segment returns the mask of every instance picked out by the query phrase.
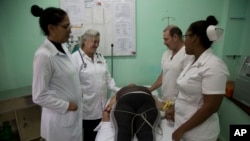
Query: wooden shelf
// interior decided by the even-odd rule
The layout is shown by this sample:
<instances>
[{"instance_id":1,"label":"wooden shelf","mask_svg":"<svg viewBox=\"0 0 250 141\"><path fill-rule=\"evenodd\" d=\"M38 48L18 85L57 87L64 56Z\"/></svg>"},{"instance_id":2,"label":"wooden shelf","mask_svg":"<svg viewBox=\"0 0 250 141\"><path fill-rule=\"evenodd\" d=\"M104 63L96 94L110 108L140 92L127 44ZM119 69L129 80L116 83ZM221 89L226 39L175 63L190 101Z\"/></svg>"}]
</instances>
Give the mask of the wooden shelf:
<instances>
[{"instance_id":1,"label":"wooden shelf","mask_svg":"<svg viewBox=\"0 0 250 141\"><path fill-rule=\"evenodd\" d=\"M31 141L35 139L40 138L40 131L41 111L41 107L39 106L34 103L33 104L31 92L32 94L31 86L26 86L28 87L25 87L14 89L4 91L0 91L0 125L7 121L12 123L12 121L16 124L11 124L12 129L16 129L15 132L13 141L17 141L17 140L22 141ZM19 139L16 140L18 137Z\"/></svg>"}]
</instances>

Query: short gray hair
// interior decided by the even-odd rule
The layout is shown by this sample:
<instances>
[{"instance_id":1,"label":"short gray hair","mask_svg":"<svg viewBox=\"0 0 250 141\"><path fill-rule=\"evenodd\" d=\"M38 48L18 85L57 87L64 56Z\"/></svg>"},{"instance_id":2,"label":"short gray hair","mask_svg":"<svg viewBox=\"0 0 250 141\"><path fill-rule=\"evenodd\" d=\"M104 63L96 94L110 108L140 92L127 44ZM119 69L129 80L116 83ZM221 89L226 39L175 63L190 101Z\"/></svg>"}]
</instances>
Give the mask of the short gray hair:
<instances>
[{"instance_id":1,"label":"short gray hair","mask_svg":"<svg viewBox=\"0 0 250 141\"><path fill-rule=\"evenodd\" d=\"M91 29L89 29L85 31L83 35L82 35L80 39L80 44L82 48L84 45L84 41L85 41L90 38L95 37L101 36L100 35L100 34L97 30Z\"/></svg>"}]
</instances>

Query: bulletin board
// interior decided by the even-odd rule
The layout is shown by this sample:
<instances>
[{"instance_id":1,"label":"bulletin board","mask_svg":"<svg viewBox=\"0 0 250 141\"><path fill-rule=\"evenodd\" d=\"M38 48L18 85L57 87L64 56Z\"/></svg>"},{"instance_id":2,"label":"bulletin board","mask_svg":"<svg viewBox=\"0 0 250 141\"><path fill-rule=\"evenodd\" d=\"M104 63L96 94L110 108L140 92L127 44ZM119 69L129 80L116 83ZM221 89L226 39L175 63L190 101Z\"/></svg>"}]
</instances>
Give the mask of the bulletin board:
<instances>
[{"instance_id":1,"label":"bulletin board","mask_svg":"<svg viewBox=\"0 0 250 141\"><path fill-rule=\"evenodd\" d=\"M72 26L71 32L72 30L71 36L69 40L69 48L74 47L79 41L79 37L88 29L94 29L99 31L101 36L100 37L100 44L97 51L101 53L105 56L131 56L136 55L136 37L135 33L136 29L135 24L136 26L135 19L135 0L61 0L61 8L65 10L68 13Z\"/></svg>"}]
</instances>

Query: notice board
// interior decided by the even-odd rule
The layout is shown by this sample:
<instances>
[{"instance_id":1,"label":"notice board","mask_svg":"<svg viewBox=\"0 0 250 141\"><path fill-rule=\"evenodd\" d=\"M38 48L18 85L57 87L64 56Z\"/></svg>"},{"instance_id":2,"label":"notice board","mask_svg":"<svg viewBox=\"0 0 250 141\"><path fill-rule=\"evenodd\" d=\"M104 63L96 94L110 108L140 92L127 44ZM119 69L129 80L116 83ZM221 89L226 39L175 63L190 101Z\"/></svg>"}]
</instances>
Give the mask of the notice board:
<instances>
[{"instance_id":1,"label":"notice board","mask_svg":"<svg viewBox=\"0 0 250 141\"><path fill-rule=\"evenodd\" d=\"M80 36L88 29L94 29L99 31L101 36L100 37L100 43L99 47L97 51L101 53L105 56L130 56L136 54L136 37L135 33L136 29L135 16L135 0L61 0L61 8L65 10L68 14L72 25L72 34L68 43L71 44L71 47L78 43ZM113 44L113 50L111 45Z\"/></svg>"}]
</instances>

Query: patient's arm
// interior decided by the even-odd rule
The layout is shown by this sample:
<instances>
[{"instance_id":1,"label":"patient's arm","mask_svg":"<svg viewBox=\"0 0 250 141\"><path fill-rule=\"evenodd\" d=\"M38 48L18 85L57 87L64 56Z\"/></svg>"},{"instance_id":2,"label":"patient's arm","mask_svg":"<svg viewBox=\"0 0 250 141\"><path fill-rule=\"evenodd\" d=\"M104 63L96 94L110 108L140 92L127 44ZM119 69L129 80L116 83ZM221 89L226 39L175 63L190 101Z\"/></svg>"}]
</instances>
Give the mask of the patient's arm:
<instances>
[{"instance_id":1,"label":"patient's arm","mask_svg":"<svg viewBox=\"0 0 250 141\"><path fill-rule=\"evenodd\" d=\"M114 103L116 102L116 95L115 95L111 97L109 102L105 108L105 112L106 111L110 112Z\"/></svg>"},{"instance_id":2,"label":"patient's arm","mask_svg":"<svg viewBox=\"0 0 250 141\"><path fill-rule=\"evenodd\" d=\"M102 120L103 122L107 122L110 121L110 113L109 112L105 110L104 112L103 110L103 116Z\"/></svg>"},{"instance_id":3,"label":"patient's arm","mask_svg":"<svg viewBox=\"0 0 250 141\"><path fill-rule=\"evenodd\" d=\"M113 105L116 101L116 96L113 96L109 101L109 102L105 108L103 112L103 116L102 120L103 122L107 122L110 121L110 113L112 109Z\"/></svg>"}]
</instances>

